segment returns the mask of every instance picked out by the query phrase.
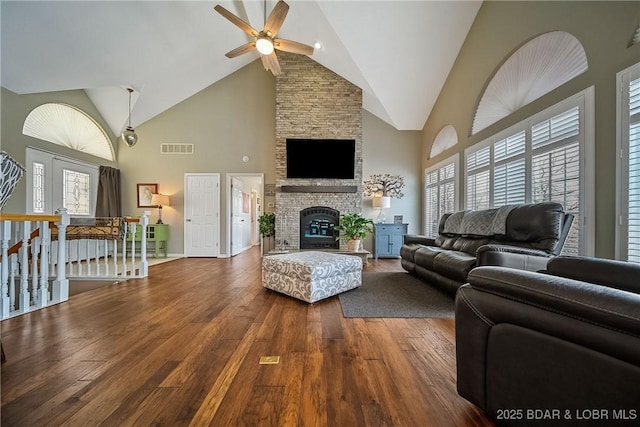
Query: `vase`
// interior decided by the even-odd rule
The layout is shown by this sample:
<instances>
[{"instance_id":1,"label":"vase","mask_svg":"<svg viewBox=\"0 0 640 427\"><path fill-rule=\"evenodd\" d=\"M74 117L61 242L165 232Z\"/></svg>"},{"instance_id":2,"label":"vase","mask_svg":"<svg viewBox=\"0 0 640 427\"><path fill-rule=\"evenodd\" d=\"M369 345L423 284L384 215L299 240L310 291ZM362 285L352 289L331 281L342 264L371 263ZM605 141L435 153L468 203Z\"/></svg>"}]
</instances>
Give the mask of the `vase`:
<instances>
[{"instance_id":1,"label":"vase","mask_svg":"<svg viewBox=\"0 0 640 427\"><path fill-rule=\"evenodd\" d=\"M361 243L361 239L352 239L348 241L347 242L347 248L349 252L358 252L360 249Z\"/></svg>"}]
</instances>

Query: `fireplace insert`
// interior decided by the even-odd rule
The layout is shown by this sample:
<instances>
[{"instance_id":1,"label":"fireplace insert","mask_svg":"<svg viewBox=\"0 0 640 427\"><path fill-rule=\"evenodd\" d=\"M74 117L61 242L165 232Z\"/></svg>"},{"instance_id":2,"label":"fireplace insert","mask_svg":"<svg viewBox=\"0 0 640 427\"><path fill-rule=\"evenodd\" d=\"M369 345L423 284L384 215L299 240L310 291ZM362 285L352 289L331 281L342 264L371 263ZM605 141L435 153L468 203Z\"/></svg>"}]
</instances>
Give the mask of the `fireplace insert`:
<instances>
[{"instance_id":1,"label":"fireplace insert","mask_svg":"<svg viewBox=\"0 0 640 427\"><path fill-rule=\"evenodd\" d=\"M336 239L338 233L334 228L339 222L339 211L328 207L317 206L304 209L300 212L300 249L339 249L339 243Z\"/></svg>"}]
</instances>

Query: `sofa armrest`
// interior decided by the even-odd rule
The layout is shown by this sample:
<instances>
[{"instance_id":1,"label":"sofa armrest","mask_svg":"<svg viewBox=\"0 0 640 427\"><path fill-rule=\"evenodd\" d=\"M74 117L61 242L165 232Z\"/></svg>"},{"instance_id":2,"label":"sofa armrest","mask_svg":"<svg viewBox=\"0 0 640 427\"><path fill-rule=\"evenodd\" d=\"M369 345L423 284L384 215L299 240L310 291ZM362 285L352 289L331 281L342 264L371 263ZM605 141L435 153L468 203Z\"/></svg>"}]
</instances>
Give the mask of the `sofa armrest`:
<instances>
[{"instance_id":1,"label":"sofa armrest","mask_svg":"<svg viewBox=\"0 0 640 427\"><path fill-rule=\"evenodd\" d=\"M403 236L403 244L419 244L427 246L435 246L435 239L424 235L407 234Z\"/></svg>"},{"instance_id":2,"label":"sofa armrest","mask_svg":"<svg viewBox=\"0 0 640 427\"><path fill-rule=\"evenodd\" d=\"M546 311L566 316L634 336L640 337L640 295L622 290L596 284L551 275L500 267L479 267L471 271L468 277L469 284L476 290L493 294L514 301L522 302Z\"/></svg>"},{"instance_id":3,"label":"sofa armrest","mask_svg":"<svg viewBox=\"0 0 640 427\"><path fill-rule=\"evenodd\" d=\"M602 285L640 294L640 265L627 262L598 258L584 257L561 256L553 258L548 264L546 273L553 275Z\"/></svg>"},{"instance_id":4,"label":"sofa armrest","mask_svg":"<svg viewBox=\"0 0 640 427\"><path fill-rule=\"evenodd\" d=\"M522 270L537 271L545 269L551 256L549 253L541 250L507 245L487 244L479 247L476 252L477 266L500 266L514 268Z\"/></svg>"}]
</instances>

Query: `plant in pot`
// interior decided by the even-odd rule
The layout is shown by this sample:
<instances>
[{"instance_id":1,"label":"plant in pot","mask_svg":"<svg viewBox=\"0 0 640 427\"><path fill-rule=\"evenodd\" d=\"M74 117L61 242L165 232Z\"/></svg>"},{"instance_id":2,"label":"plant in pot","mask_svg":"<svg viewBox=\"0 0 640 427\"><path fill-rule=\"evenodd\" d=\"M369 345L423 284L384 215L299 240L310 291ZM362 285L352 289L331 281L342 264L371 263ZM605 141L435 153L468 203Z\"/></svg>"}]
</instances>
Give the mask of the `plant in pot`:
<instances>
[{"instance_id":1,"label":"plant in pot","mask_svg":"<svg viewBox=\"0 0 640 427\"><path fill-rule=\"evenodd\" d=\"M263 254L267 253L275 248L275 213L263 213L258 219L259 228L259 232L262 237Z\"/></svg>"},{"instance_id":2,"label":"plant in pot","mask_svg":"<svg viewBox=\"0 0 640 427\"><path fill-rule=\"evenodd\" d=\"M364 217L359 213L349 214L341 215L339 224L334 227L334 230L340 231L346 240L347 242L348 250L354 252L360 250L362 238L363 239L373 231L373 220ZM340 235L336 236L336 240L340 239Z\"/></svg>"}]
</instances>

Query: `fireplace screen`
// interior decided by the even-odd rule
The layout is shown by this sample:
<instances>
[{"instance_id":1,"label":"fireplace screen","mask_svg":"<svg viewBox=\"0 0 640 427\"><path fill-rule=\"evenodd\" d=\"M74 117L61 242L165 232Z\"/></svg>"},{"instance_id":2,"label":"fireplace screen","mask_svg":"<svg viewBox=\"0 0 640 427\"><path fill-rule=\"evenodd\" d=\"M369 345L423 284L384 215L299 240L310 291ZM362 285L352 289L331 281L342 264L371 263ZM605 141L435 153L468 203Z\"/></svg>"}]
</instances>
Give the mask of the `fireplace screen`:
<instances>
[{"instance_id":1,"label":"fireplace screen","mask_svg":"<svg viewBox=\"0 0 640 427\"><path fill-rule=\"evenodd\" d=\"M305 209L300 212L300 249L339 249L339 243L336 239L338 233L334 228L339 222L339 211L331 208L318 206Z\"/></svg>"}]
</instances>

